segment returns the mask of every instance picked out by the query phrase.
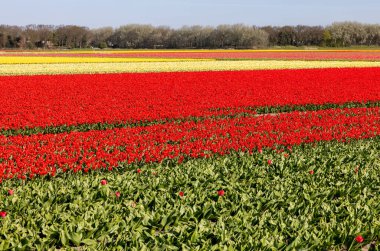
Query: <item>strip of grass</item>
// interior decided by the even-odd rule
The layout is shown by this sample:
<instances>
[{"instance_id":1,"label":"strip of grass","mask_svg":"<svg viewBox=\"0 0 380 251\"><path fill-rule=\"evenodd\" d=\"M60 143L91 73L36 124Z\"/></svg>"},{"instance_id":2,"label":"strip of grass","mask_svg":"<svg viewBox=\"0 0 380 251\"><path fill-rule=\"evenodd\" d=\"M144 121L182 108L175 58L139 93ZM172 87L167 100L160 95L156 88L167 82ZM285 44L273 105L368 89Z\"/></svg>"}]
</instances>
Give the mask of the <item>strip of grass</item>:
<instances>
[{"instance_id":1,"label":"strip of grass","mask_svg":"<svg viewBox=\"0 0 380 251\"><path fill-rule=\"evenodd\" d=\"M380 101L369 101L367 102L350 102L342 104L337 104L329 103L321 105L310 104L290 106L274 106L252 107L245 107L236 109L226 108L221 109L221 108L210 109L210 111L225 111L226 115L215 115L200 117L190 117L171 119L167 119L148 121L127 122L117 123L102 123L90 124L68 125L51 126L14 129L0 129L0 135L9 136L13 136L22 135L26 136L36 134L50 134L65 133L74 131L83 132L94 130L103 130L119 128L123 128L144 126L148 126L158 124L163 124L173 122L179 123L187 121L203 121L207 119L224 119L242 117L250 117L262 114L272 114L296 111L312 111L332 109L337 108L337 109L346 108L363 108L380 107Z\"/></svg>"},{"instance_id":2,"label":"strip of grass","mask_svg":"<svg viewBox=\"0 0 380 251\"><path fill-rule=\"evenodd\" d=\"M287 149L283 152L266 149L260 154L234 153L228 156L213 157L208 159L190 159L179 165L171 161L140 166L122 164L113 172L98 171L86 174L59 173L55 178L45 177L27 181L9 180L2 182L0 190L0 210L8 213L0 221L0 249L41 249L69 247L78 247L82 250L101 250L105 249L122 250L162 250L169 249L214 250L218 249L245 250L311 249L320 250L340 250L359 247L380 239L380 138L345 143L329 142L293 147L292 151ZM364 242L360 244L354 240L357 235L364 236ZM12 196L7 193L9 189L15 190ZM224 191L224 196L217 196L220 190ZM107 180L107 185L101 185L101 180ZM120 192L120 197L115 196L115 192Z\"/></svg>"}]
</instances>

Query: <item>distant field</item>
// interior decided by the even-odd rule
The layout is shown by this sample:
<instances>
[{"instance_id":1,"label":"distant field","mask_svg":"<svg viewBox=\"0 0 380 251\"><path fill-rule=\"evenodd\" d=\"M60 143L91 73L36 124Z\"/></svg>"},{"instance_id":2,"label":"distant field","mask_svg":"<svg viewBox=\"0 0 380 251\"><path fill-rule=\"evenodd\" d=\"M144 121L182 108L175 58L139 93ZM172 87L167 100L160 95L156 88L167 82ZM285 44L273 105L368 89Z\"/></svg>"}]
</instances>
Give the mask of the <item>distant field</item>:
<instances>
[{"instance_id":1,"label":"distant field","mask_svg":"<svg viewBox=\"0 0 380 251\"><path fill-rule=\"evenodd\" d=\"M10 52L6 51L0 52L0 75L71 74L98 73L150 72L204 71L249 70L272 69L297 69L322 68L380 67L380 51L376 50L368 51L338 51L316 50L312 51L292 50L207 50L182 50L174 51L164 50L154 51L150 50L124 51L115 50L103 51L97 50L93 51L22 51Z\"/></svg>"},{"instance_id":2,"label":"distant field","mask_svg":"<svg viewBox=\"0 0 380 251\"><path fill-rule=\"evenodd\" d=\"M96 61L90 57L105 58L110 61L121 61L121 58L133 58L130 60L137 60L137 58L150 58L152 59L159 58L210 59L269 59L304 60L364 60L368 61L375 60L380 60L380 50L344 50L135 50L116 50L74 51L48 51L44 52L38 51L27 51L23 52L15 51L10 52L6 51L0 52L0 63L5 63L14 61L22 63L22 60L17 60L17 57L32 57L24 60L32 62L34 57L48 57L44 60L52 60L56 57L63 57L62 62L71 60ZM10 58L2 58L2 56ZM82 57L84 59L78 59Z\"/></svg>"}]
</instances>

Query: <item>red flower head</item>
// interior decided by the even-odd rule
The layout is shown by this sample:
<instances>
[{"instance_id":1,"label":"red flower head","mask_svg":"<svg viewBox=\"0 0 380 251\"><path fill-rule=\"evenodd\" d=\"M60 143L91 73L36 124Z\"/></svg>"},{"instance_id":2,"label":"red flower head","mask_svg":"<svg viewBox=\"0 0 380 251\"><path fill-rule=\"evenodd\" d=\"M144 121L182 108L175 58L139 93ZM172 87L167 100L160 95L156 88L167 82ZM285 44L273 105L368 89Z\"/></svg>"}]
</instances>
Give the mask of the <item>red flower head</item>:
<instances>
[{"instance_id":1,"label":"red flower head","mask_svg":"<svg viewBox=\"0 0 380 251\"><path fill-rule=\"evenodd\" d=\"M309 173L311 175L315 174L314 173L314 170L310 170Z\"/></svg>"},{"instance_id":2,"label":"red flower head","mask_svg":"<svg viewBox=\"0 0 380 251\"><path fill-rule=\"evenodd\" d=\"M0 213L0 217L3 218L4 218L8 215L7 214L5 211L1 211Z\"/></svg>"},{"instance_id":3,"label":"red flower head","mask_svg":"<svg viewBox=\"0 0 380 251\"><path fill-rule=\"evenodd\" d=\"M10 189L9 191L8 189L8 193L10 196L14 194L14 190Z\"/></svg>"},{"instance_id":4,"label":"red flower head","mask_svg":"<svg viewBox=\"0 0 380 251\"><path fill-rule=\"evenodd\" d=\"M270 165L273 163L272 160L268 159L270 160L267 161L269 166Z\"/></svg>"},{"instance_id":5,"label":"red flower head","mask_svg":"<svg viewBox=\"0 0 380 251\"><path fill-rule=\"evenodd\" d=\"M183 155L179 157L178 162L179 164L183 162L184 158L184 156Z\"/></svg>"},{"instance_id":6,"label":"red flower head","mask_svg":"<svg viewBox=\"0 0 380 251\"><path fill-rule=\"evenodd\" d=\"M356 173L358 173L359 169L359 166L357 166L354 171Z\"/></svg>"},{"instance_id":7,"label":"red flower head","mask_svg":"<svg viewBox=\"0 0 380 251\"><path fill-rule=\"evenodd\" d=\"M356 242L361 243L365 240L364 239L361 235L358 235L355 239Z\"/></svg>"},{"instance_id":8,"label":"red flower head","mask_svg":"<svg viewBox=\"0 0 380 251\"><path fill-rule=\"evenodd\" d=\"M141 173L141 169L137 169L137 171L136 169L137 173Z\"/></svg>"},{"instance_id":9,"label":"red flower head","mask_svg":"<svg viewBox=\"0 0 380 251\"><path fill-rule=\"evenodd\" d=\"M119 198L121 194L118 190L116 193L115 191L115 195L118 199Z\"/></svg>"},{"instance_id":10,"label":"red flower head","mask_svg":"<svg viewBox=\"0 0 380 251\"><path fill-rule=\"evenodd\" d=\"M102 181L101 179L101 185L106 185L107 184L107 180L103 179Z\"/></svg>"},{"instance_id":11,"label":"red flower head","mask_svg":"<svg viewBox=\"0 0 380 251\"><path fill-rule=\"evenodd\" d=\"M180 197L183 197L184 196L184 192L182 191L180 191L179 194Z\"/></svg>"},{"instance_id":12,"label":"red flower head","mask_svg":"<svg viewBox=\"0 0 380 251\"><path fill-rule=\"evenodd\" d=\"M224 190L219 190L218 192L218 196L224 196L225 192Z\"/></svg>"}]
</instances>

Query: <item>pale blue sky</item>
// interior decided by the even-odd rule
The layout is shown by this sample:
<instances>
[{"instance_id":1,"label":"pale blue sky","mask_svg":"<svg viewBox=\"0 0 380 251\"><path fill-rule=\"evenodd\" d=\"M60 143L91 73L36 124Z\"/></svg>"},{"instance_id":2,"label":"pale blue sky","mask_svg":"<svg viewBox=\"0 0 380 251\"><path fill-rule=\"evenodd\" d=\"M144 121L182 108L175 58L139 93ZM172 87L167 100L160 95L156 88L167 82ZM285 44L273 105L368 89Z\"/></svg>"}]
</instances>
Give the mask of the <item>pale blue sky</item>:
<instances>
[{"instance_id":1,"label":"pale blue sky","mask_svg":"<svg viewBox=\"0 0 380 251\"><path fill-rule=\"evenodd\" d=\"M318 0L312 1L300 0L182 0L72 0L0 0L0 24L24 25L29 24L74 24L86 26L93 28L107 26L117 27L124 24L135 23L159 25L166 25L176 28L185 25L212 25L241 23L260 26L269 25L294 25L298 24L315 25L326 25L336 21L357 21L367 23L380 23L380 0Z\"/></svg>"}]
</instances>

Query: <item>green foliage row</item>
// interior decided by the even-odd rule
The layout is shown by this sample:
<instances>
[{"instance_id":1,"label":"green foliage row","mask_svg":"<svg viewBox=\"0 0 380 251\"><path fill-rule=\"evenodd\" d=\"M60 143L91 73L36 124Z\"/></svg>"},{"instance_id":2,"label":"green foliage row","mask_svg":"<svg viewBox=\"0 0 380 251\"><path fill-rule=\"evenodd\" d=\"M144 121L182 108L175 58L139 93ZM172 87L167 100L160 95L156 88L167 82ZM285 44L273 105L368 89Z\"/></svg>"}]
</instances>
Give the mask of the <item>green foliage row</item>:
<instances>
[{"instance_id":1,"label":"green foliage row","mask_svg":"<svg viewBox=\"0 0 380 251\"><path fill-rule=\"evenodd\" d=\"M122 164L114 171L98 171L86 174L62 173L53 178L47 177L24 181L20 180L8 180L0 184L0 210L8 214L0 220L0 250L54 250L58 249L77 250L249 250L291 250L295 249L322 250L356 249L380 239L380 138L345 143L329 142L294 147L284 151L264 149L262 153L232 153L227 156L217 156L207 159L188 159L181 165L169 160L159 164L139 165ZM357 235L364 236L364 243L354 242ZM219 190L224 190L224 196L218 196ZM9 195L8 190L14 190L13 195ZM106 186L100 183L106 179ZM120 197L116 196L115 192L120 192Z\"/></svg>"},{"instance_id":2,"label":"green foliage row","mask_svg":"<svg viewBox=\"0 0 380 251\"><path fill-rule=\"evenodd\" d=\"M130 122L112 123L99 123L89 124L67 125L51 126L14 129L0 129L0 135L9 136L41 134L50 134L65 133L74 131L83 132L94 130L104 130L118 128L123 128L145 126L149 126L157 124L163 124L172 122L179 123L186 121L203 121L207 119L224 119L240 117L248 117L257 116L257 114L268 114L289 112L298 111L313 111L340 108L365 108L378 107L380 106L380 102L376 101L369 101L367 102L349 102L341 104L328 103L320 105L315 104L278 106L248 107L244 107L236 109L228 108L223 108L210 109L210 111L218 111L223 110L231 113L224 115L218 115L199 117L189 117L173 119L163 119L159 120Z\"/></svg>"}]
</instances>

